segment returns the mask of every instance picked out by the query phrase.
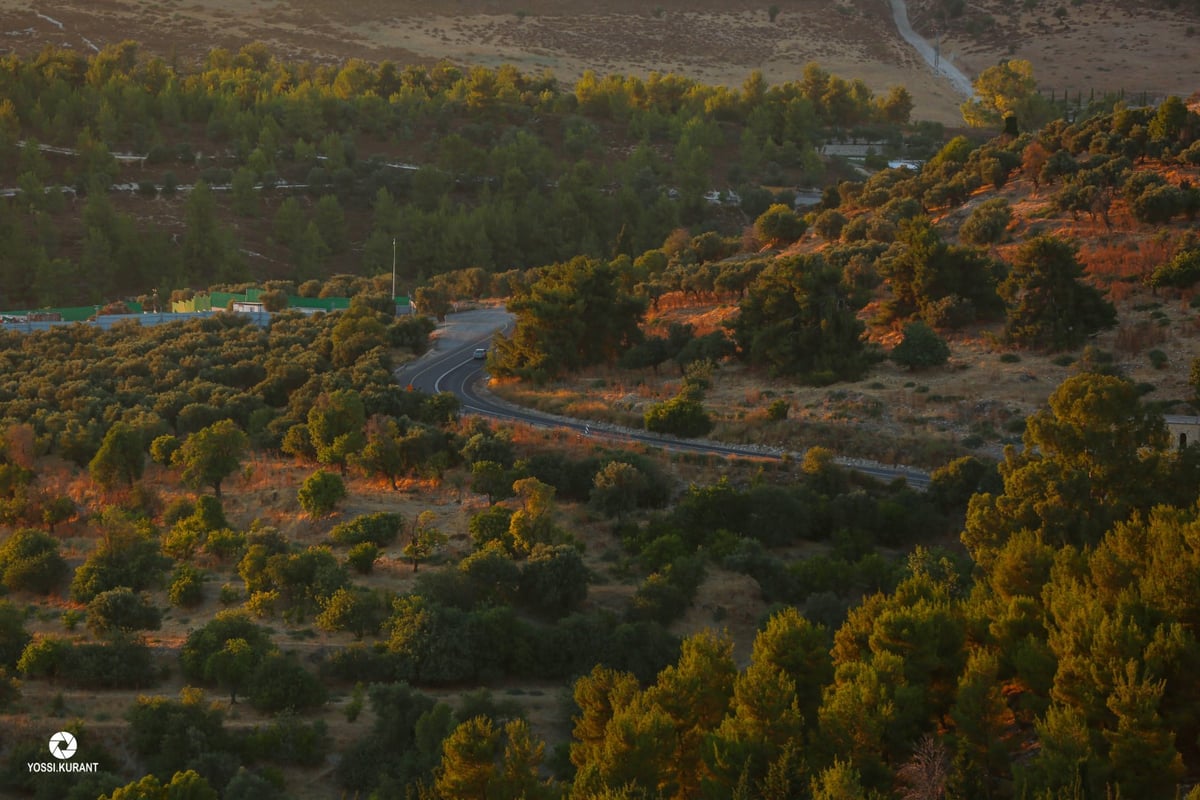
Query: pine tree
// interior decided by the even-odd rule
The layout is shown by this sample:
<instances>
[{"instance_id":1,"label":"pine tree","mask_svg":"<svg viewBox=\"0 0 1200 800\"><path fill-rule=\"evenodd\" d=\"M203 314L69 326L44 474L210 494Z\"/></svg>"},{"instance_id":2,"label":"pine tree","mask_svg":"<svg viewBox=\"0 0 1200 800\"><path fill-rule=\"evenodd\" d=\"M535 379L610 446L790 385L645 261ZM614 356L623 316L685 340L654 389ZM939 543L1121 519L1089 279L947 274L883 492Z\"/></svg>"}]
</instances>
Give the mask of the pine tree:
<instances>
[{"instance_id":1,"label":"pine tree","mask_svg":"<svg viewBox=\"0 0 1200 800\"><path fill-rule=\"evenodd\" d=\"M490 800L489 788L498 780L496 760L501 734L494 727L490 717L478 716L461 723L443 743L443 753L441 763L436 774L435 789L441 797L450 797L463 800Z\"/></svg>"},{"instance_id":2,"label":"pine tree","mask_svg":"<svg viewBox=\"0 0 1200 800\"><path fill-rule=\"evenodd\" d=\"M973 792L984 798L990 798L998 782L1008 780L1008 754L1002 736L1012 717L1002 695L1003 687L999 674L1000 664L996 654L983 650L977 650L971 654L959 682L955 704L951 712L954 728L955 761L950 781L961 792Z\"/></svg>"},{"instance_id":3,"label":"pine tree","mask_svg":"<svg viewBox=\"0 0 1200 800\"><path fill-rule=\"evenodd\" d=\"M754 662L735 679L734 694L729 713L706 741L704 756L707 767L714 776L710 783L732 788L744 781L752 786L757 786L765 780L769 771L789 747L799 748L803 742L804 722L800 712L794 684L781 669L768 662ZM799 782L801 775L792 776Z\"/></svg>"},{"instance_id":4,"label":"pine tree","mask_svg":"<svg viewBox=\"0 0 1200 800\"><path fill-rule=\"evenodd\" d=\"M581 715L575 718L570 753L571 761L579 771L590 765L598 765L602 759L607 726L616 712L632 701L639 691L638 682L632 674L596 665L589 674L578 679L574 687L574 699Z\"/></svg>"},{"instance_id":5,"label":"pine tree","mask_svg":"<svg viewBox=\"0 0 1200 800\"><path fill-rule=\"evenodd\" d=\"M802 718L810 727L816 724L817 710L821 703L821 690L832 682L834 672L829 649L829 634L823 626L812 623L792 606L773 614L762 631L755 637L752 656L752 664L769 664L779 668L792 683L796 692Z\"/></svg>"},{"instance_id":6,"label":"pine tree","mask_svg":"<svg viewBox=\"0 0 1200 800\"><path fill-rule=\"evenodd\" d=\"M701 760L702 743L707 735L719 725L729 709L737 670L732 657L732 642L706 631L689 637L682 644L678 663L662 670L654 685L645 691L646 701L665 712L673 722L675 733L672 738L673 753L665 766L665 773L683 797L694 796L706 771Z\"/></svg>"},{"instance_id":7,"label":"pine tree","mask_svg":"<svg viewBox=\"0 0 1200 800\"><path fill-rule=\"evenodd\" d=\"M1104 736L1109 745L1108 760L1121 797L1166 797L1174 793L1185 771L1181 755L1175 748L1175 733L1164 724L1159 709L1166 682L1148 680L1136 662L1131 661L1125 665L1124 674L1118 674L1112 692L1107 701L1108 708L1116 717L1116 728L1104 731Z\"/></svg>"},{"instance_id":8,"label":"pine tree","mask_svg":"<svg viewBox=\"0 0 1200 800\"><path fill-rule=\"evenodd\" d=\"M1076 257L1077 247L1054 236L1039 236L1024 242L1012 264L1009 275L999 287L999 293L1008 308L1005 336L1009 342L1025 347L1056 350L1069 349L1083 344L1092 333L1112 327L1116 321L1116 310L1098 290L1082 282L1083 269Z\"/></svg>"}]
</instances>

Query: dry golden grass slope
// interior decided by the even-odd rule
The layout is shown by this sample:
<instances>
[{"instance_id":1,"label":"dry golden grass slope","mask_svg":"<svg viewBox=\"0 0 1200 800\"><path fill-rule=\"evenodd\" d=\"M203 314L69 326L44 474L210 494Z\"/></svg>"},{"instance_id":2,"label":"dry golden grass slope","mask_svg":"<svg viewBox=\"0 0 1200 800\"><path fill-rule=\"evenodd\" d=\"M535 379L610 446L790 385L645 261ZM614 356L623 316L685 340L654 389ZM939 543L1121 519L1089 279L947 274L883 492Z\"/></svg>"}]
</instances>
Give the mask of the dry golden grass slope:
<instances>
[{"instance_id":1,"label":"dry golden grass slope","mask_svg":"<svg viewBox=\"0 0 1200 800\"><path fill-rule=\"evenodd\" d=\"M974 0L965 4L963 15L946 22L939 10L950 4L943 0L911 0L910 17L916 29L933 41L942 33L941 51L971 76L1007 57L1029 60L1042 87L1071 95L1123 91L1139 96L1144 91L1150 96L1187 95L1200 89L1200 18L1194 3L1176 3L1178 10L1165 9L1166 3L1142 3L1131 0L1090 0L1086 3L1044 0Z\"/></svg>"}]
</instances>

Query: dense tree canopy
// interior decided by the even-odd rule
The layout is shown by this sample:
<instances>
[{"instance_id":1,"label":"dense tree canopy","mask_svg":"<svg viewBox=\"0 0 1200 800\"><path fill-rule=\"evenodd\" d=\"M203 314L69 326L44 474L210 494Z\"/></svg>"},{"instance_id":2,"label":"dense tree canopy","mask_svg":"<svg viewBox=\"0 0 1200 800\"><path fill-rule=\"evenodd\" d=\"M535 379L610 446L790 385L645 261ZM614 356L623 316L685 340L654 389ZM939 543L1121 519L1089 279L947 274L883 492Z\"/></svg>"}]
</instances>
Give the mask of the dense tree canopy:
<instances>
[{"instance_id":1,"label":"dense tree canopy","mask_svg":"<svg viewBox=\"0 0 1200 800\"><path fill-rule=\"evenodd\" d=\"M880 261L880 272L888 278L893 297L888 309L890 316L905 317L919 311L926 322L937 327L959 327L974 320L975 315L988 317L999 311L1000 303L996 293L997 267L986 255L974 249L946 244L927 218L917 217L901 221L895 243ZM972 311L949 314L945 310L948 302Z\"/></svg>"},{"instance_id":2,"label":"dense tree canopy","mask_svg":"<svg viewBox=\"0 0 1200 800\"><path fill-rule=\"evenodd\" d=\"M614 362L621 353L641 339L639 323L645 310L644 302L620 290L620 271L629 264L621 261L610 263L578 258L567 263L547 267L528 288L518 292L509 302L509 308L518 318L511 338L497 337L488 364L494 375L512 375L542 382L563 372L597 364Z\"/></svg>"},{"instance_id":3,"label":"dense tree canopy","mask_svg":"<svg viewBox=\"0 0 1200 800\"><path fill-rule=\"evenodd\" d=\"M856 318L853 300L843 283L841 274L818 256L798 256L774 261L751 284L733 328L741 357L753 364L764 366L778 374L798 374L817 383L861 376L866 366L861 338L865 326Z\"/></svg>"},{"instance_id":4,"label":"dense tree canopy","mask_svg":"<svg viewBox=\"0 0 1200 800\"><path fill-rule=\"evenodd\" d=\"M0 93L5 99L2 172L21 192L15 203L0 205L0 307L96 302L115 295L167 294L179 284L202 286L241 279L267 261L299 282L338 268L386 272L394 259L407 288L451 265L499 271L589 256L635 255L657 245L677 225L722 219L703 195L730 179L716 155L732 143L742 150L734 180L744 198L764 176L814 180L823 168L812 147L824 128L905 124L913 103L902 86L877 99L862 81L846 80L809 63L802 80L771 86L756 71L741 89L706 85L677 74L599 77L589 71L572 87L547 74L524 74L510 66L464 70L449 64L401 68L392 63L325 66L283 61L257 42L234 52L216 49L199 64L169 63L126 41L90 56L53 47L35 58L5 57ZM183 233L111 209L47 235L68 204L60 186L88 191L88 202L100 210L110 184L137 183L140 196L182 205ZM271 191L290 193L298 185L317 198L309 209L290 196L275 211L265 262L244 254L244 221L260 214ZM388 131L416 143L421 163L402 170L374 144ZM39 152L40 142L79 150L69 168ZM348 247L350 230L363 221L367 232L362 250ZM613 162L608 142L615 138L627 153ZM117 152L139 153L143 161L116 160ZM766 207L745 204L752 218ZM177 201L180 184L195 187Z\"/></svg>"}]
</instances>

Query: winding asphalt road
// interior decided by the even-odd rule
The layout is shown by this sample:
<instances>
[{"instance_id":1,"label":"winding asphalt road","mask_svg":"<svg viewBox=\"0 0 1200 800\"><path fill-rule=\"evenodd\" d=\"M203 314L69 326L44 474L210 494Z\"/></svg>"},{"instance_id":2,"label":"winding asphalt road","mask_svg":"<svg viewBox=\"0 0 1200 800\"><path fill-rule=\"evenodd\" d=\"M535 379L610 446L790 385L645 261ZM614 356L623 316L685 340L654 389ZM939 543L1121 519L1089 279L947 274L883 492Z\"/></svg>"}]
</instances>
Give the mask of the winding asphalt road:
<instances>
[{"instance_id":1,"label":"winding asphalt road","mask_svg":"<svg viewBox=\"0 0 1200 800\"><path fill-rule=\"evenodd\" d=\"M396 379L402 384L427 393L450 392L459 397L464 412L537 427L572 430L582 435L606 440L639 443L674 451L777 460L786 456L799 460L804 454L777 449L661 436L602 423L593 423L526 409L497 399L480 386L485 373L485 361L472 357L476 348L488 346L497 331L508 333L513 327L513 316L501 308L485 308L453 314L435 333L430 351L419 359L396 370ZM838 458L837 462L843 466L887 482L903 477L914 488L923 490L929 487L929 473L914 468L886 466L862 460Z\"/></svg>"}]
</instances>

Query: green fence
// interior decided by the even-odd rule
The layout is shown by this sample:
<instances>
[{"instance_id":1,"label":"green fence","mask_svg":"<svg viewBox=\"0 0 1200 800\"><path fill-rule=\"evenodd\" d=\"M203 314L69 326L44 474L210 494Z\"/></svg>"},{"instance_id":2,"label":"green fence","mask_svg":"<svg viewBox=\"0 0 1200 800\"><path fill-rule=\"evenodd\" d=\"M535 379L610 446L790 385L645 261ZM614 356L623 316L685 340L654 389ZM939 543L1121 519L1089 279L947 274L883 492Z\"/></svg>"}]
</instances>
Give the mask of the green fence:
<instances>
[{"instance_id":1,"label":"green fence","mask_svg":"<svg viewBox=\"0 0 1200 800\"><path fill-rule=\"evenodd\" d=\"M103 307L96 305L87 306L48 308L4 311L0 313L5 316L20 317L35 317L45 319L59 319L65 321L86 321L97 315ZM140 303L128 301L124 304L132 314L143 314L143 307Z\"/></svg>"},{"instance_id":2,"label":"green fence","mask_svg":"<svg viewBox=\"0 0 1200 800\"><path fill-rule=\"evenodd\" d=\"M339 297L317 298L307 298L295 296L288 296L288 308L325 310L329 312L349 309L350 298Z\"/></svg>"}]
</instances>

